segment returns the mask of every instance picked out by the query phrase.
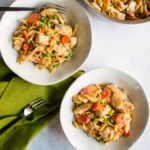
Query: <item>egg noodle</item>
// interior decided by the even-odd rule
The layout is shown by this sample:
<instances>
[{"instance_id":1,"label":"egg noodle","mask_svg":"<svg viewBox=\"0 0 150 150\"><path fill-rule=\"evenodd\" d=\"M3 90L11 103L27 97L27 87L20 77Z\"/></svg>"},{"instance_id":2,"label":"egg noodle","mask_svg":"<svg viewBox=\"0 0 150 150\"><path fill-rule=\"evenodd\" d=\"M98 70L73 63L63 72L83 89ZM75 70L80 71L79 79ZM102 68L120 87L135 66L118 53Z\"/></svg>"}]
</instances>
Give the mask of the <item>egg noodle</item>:
<instances>
[{"instance_id":1,"label":"egg noodle","mask_svg":"<svg viewBox=\"0 0 150 150\"><path fill-rule=\"evenodd\" d=\"M150 16L150 0L88 0L94 8L106 15L107 15L120 20L134 20L146 18Z\"/></svg>"},{"instance_id":2,"label":"egg noodle","mask_svg":"<svg viewBox=\"0 0 150 150\"><path fill-rule=\"evenodd\" d=\"M127 137L131 135L130 126L132 118L132 111L134 108L133 104L130 102L125 92L117 87L116 85L112 84L97 84L95 85L90 85L82 89L81 90L78 94L73 96L74 107L73 109L74 115L74 119L73 123L76 128L80 128L85 131L87 135L91 136L101 143L107 143L118 140L120 136L124 136Z\"/></svg>"},{"instance_id":3,"label":"egg noodle","mask_svg":"<svg viewBox=\"0 0 150 150\"><path fill-rule=\"evenodd\" d=\"M41 69L47 68L51 73L55 71L58 67L60 67L63 62L66 61L70 60L72 57L73 49L77 43L77 39L76 34L77 30L77 26L73 27L67 23L67 20L65 15L60 14L57 10L53 9L46 9L36 13L32 13L28 18L20 20L20 24L18 28L13 34L13 48L19 52L18 63L22 64L28 61L31 61L37 66Z\"/></svg>"}]
</instances>

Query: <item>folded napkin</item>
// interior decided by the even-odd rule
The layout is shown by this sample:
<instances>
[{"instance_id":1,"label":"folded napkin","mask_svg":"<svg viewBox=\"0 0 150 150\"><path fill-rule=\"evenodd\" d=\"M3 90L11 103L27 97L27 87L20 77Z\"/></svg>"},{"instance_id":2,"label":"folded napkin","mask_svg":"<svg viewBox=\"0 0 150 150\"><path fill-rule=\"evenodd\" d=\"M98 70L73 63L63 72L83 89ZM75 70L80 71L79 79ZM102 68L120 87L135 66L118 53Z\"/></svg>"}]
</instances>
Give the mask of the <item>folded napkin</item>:
<instances>
[{"instance_id":1,"label":"folded napkin","mask_svg":"<svg viewBox=\"0 0 150 150\"><path fill-rule=\"evenodd\" d=\"M1 59L0 62L0 130L4 127L10 122L15 119L22 109L28 104L38 98L41 97L46 101L48 101L51 105L49 109L49 113L47 113L43 111L37 114L32 121L29 121L22 119L15 124L0 136L0 150L22 150L26 149L28 143L47 125L48 125L51 120L59 110L59 107L63 96L65 92L72 82L78 77L84 73L84 71L79 71L70 77L56 84L49 86L40 86L29 83L18 77L13 74L5 65Z\"/></svg>"}]
</instances>

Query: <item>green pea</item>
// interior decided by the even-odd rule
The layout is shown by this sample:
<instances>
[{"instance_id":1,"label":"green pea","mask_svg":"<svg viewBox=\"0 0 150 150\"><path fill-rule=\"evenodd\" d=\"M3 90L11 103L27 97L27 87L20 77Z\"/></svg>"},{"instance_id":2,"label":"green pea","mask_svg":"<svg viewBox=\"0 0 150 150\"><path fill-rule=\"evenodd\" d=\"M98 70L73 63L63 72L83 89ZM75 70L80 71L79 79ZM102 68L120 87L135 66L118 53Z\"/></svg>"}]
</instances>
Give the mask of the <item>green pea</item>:
<instances>
[{"instance_id":1,"label":"green pea","mask_svg":"<svg viewBox=\"0 0 150 150\"><path fill-rule=\"evenodd\" d=\"M67 56L67 58L69 61L72 57L72 52L71 50Z\"/></svg>"},{"instance_id":2,"label":"green pea","mask_svg":"<svg viewBox=\"0 0 150 150\"><path fill-rule=\"evenodd\" d=\"M48 18L46 17L41 17L41 19L40 19L43 23L47 23L48 22Z\"/></svg>"},{"instance_id":3,"label":"green pea","mask_svg":"<svg viewBox=\"0 0 150 150\"><path fill-rule=\"evenodd\" d=\"M54 18L54 20L58 20L59 19L57 15L55 15Z\"/></svg>"},{"instance_id":4,"label":"green pea","mask_svg":"<svg viewBox=\"0 0 150 150\"><path fill-rule=\"evenodd\" d=\"M110 118L106 118L104 119L106 122L110 122Z\"/></svg>"},{"instance_id":5,"label":"green pea","mask_svg":"<svg viewBox=\"0 0 150 150\"><path fill-rule=\"evenodd\" d=\"M51 28L52 26L49 22L47 25L48 28Z\"/></svg>"},{"instance_id":6,"label":"green pea","mask_svg":"<svg viewBox=\"0 0 150 150\"><path fill-rule=\"evenodd\" d=\"M45 32L45 35L50 36L50 32Z\"/></svg>"},{"instance_id":7,"label":"green pea","mask_svg":"<svg viewBox=\"0 0 150 150\"><path fill-rule=\"evenodd\" d=\"M59 65L57 64L53 64L53 68L58 68Z\"/></svg>"},{"instance_id":8,"label":"green pea","mask_svg":"<svg viewBox=\"0 0 150 150\"><path fill-rule=\"evenodd\" d=\"M47 55L46 53L44 57L46 58L50 58L51 56L50 52L49 54L48 52Z\"/></svg>"},{"instance_id":9,"label":"green pea","mask_svg":"<svg viewBox=\"0 0 150 150\"><path fill-rule=\"evenodd\" d=\"M108 116L112 117L114 115L112 114L108 114Z\"/></svg>"},{"instance_id":10,"label":"green pea","mask_svg":"<svg viewBox=\"0 0 150 150\"><path fill-rule=\"evenodd\" d=\"M40 24L40 27L43 28L46 26L44 24Z\"/></svg>"}]
</instances>

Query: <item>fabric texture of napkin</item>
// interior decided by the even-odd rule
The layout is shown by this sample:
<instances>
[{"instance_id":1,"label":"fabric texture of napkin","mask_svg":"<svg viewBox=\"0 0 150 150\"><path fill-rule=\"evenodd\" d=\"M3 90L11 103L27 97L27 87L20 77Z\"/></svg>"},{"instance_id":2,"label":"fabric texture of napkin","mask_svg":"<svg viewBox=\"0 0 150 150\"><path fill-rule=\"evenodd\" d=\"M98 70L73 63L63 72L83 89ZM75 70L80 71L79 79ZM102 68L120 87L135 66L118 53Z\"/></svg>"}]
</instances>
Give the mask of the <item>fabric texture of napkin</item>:
<instances>
[{"instance_id":1,"label":"fabric texture of napkin","mask_svg":"<svg viewBox=\"0 0 150 150\"><path fill-rule=\"evenodd\" d=\"M48 86L40 86L29 83L18 77L13 74L6 66L3 62L4 61L0 60L0 130L17 117L17 116L26 105L30 103L36 99L40 97L44 99L43 100L47 101L51 104L49 108L47 108L49 113L43 109L39 113L37 112L33 120L32 121L28 121L23 119L20 120L10 128L2 134L0 136L0 150L23 150L27 148L27 144L47 125L48 125L53 117L58 113L60 104L63 96L65 92L72 82L78 77L84 73L84 71L79 71L70 77L56 84Z\"/></svg>"}]
</instances>

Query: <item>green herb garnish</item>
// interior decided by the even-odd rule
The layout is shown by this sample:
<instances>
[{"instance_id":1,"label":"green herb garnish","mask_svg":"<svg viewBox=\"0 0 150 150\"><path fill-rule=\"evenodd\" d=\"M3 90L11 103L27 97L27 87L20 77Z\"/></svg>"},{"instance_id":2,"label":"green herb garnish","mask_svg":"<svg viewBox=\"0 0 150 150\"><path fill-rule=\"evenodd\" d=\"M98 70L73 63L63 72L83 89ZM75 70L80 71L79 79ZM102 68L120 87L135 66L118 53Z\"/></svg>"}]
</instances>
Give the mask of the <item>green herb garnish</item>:
<instances>
[{"instance_id":1,"label":"green herb garnish","mask_svg":"<svg viewBox=\"0 0 150 150\"><path fill-rule=\"evenodd\" d=\"M126 9L122 10L121 12L125 14L126 13Z\"/></svg>"}]
</instances>

